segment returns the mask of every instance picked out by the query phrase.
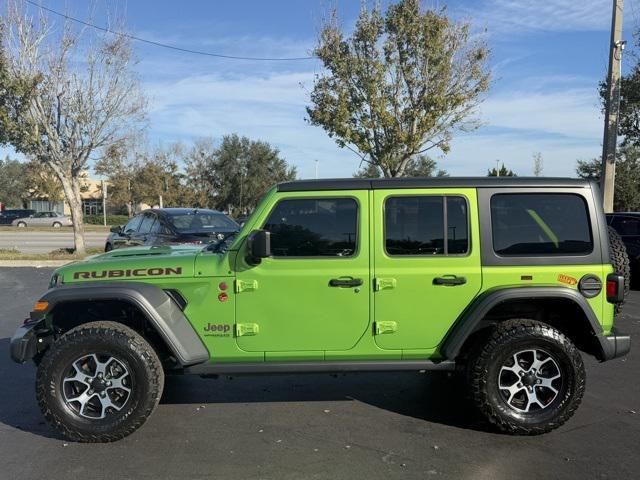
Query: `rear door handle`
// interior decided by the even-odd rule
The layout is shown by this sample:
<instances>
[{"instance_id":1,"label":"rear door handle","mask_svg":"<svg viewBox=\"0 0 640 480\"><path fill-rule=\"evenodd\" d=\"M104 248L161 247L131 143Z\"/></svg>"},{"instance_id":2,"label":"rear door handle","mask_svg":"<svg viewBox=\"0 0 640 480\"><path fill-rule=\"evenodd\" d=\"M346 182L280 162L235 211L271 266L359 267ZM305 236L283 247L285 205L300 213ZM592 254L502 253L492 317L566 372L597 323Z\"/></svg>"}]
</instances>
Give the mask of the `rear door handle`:
<instances>
[{"instance_id":1,"label":"rear door handle","mask_svg":"<svg viewBox=\"0 0 640 480\"><path fill-rule=\"evenodd\" d=\"M359 278L339 278L337 279L331 279L329 282L329 286L334 287L357 287L363 285L363 280Z\"/></svg>"},{"instance_id":2,"label":"rear door handle","mask_svg":"<svg viewBox=\"0 0 640 480\"><path fill-rule=\"evenodd\" d=\"M466 283L466 277L460 277L453 275L448 276L438 277L433 279L433 285L453 286L457 286L462 285Z\"/></svg>"}]
</instances>

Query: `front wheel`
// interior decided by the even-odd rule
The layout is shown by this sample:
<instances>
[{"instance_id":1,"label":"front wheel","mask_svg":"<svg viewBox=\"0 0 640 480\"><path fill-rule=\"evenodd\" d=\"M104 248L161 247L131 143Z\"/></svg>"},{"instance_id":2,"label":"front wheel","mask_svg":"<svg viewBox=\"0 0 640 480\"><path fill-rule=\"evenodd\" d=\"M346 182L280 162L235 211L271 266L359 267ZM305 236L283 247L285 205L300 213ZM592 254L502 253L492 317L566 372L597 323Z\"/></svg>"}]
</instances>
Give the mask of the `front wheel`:
<instances>
[{"instance_id":1,"label":"front wheel","mask_svg":"<svg viewBox=\"0 0 640 480\"><path fill-rule=\"evenodd\" d=\"M18 222L17 225L17 227L22 228L24 228L28 225L24 222Z\"/></svg>"},{"instance_id":2,"label":"front wheel","mask_svg":"<svg viewBox=\"0 0 640 480\"><path fill-rule=\"evenodd\" d=\"M163 388L164 376L161 364L153 348L135 331L123 325L113 322L91 322L69 331L56 341L45 354L38 368L36 384L37 400L46 419L67 439L80 442L109 442L121 439L132 433L143 424L158 404Z\"/></svg>"},{"instance_id":3,"label":"front wheel","mask_svg":"<svg viewBox=\"0 0 640 480\"><path fill-rule=\"evenodd\" d=\"M55 222L52 224L53 228L61 228L62 226L63 225L59 222Z\"/></svg>"},{"instance_id":4,"label":"front wheel","mask_svg":"<svg viewBox=\"0 0 640 480\"><path fill-rule=\"evenodd\" d=\"M546 433L562 425L575 413L583 397L585 386L585 369L580 353L570 340L559 331L544 323L531 320L510 320L497 325L487 340L476 348L470 357L469 371L472 396L482 415L500 430L509 434L530 435Z\"/></svg>"}]
</instances>

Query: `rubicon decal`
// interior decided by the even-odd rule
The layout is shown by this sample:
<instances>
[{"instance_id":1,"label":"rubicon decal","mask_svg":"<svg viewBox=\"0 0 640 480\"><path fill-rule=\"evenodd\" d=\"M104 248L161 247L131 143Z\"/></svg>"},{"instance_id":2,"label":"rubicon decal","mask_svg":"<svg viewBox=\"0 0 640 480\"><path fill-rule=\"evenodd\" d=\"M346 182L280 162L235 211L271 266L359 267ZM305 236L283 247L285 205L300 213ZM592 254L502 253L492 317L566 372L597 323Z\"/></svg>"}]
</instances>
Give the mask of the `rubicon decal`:
<instances>
[{"instance_id":1,"label":"rubicon decal","mask_svg":"<svg viewBox=\"0 0 640 480\"><path fill-rule=\"evenodd\" d=\"M121 269L94 271L85 271L75 272L73 276L74 279L90 279L113 278L139 277L160 276L180 275L182 272L182 267L155 267L151 268Z\"/></svg>"}]
</instances>

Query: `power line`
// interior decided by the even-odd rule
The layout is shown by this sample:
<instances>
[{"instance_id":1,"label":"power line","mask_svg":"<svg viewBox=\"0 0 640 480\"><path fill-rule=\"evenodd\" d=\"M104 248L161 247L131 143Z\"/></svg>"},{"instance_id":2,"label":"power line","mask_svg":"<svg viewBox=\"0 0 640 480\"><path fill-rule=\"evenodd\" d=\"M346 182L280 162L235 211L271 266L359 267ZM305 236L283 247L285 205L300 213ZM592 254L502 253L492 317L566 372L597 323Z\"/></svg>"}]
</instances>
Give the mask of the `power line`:
<instances>
[{"instance_id":1,"label":"power line","mask_svg":"<svg viewBox=\"0 0 640 480\"><path fill-rule=\"evenodd\" d=\"M299 61L317 59L313 56L281 58L259 57L251 57L228 55L189 49L150 40L122 32L118 32L111 29L90 23L46 7L31 0L23 0L36 7L44 10L53 14L78 23L104 32L123 37L136 41L159 47L192 54L235 60L258 61Z\"/></svg>"}]
</instances>

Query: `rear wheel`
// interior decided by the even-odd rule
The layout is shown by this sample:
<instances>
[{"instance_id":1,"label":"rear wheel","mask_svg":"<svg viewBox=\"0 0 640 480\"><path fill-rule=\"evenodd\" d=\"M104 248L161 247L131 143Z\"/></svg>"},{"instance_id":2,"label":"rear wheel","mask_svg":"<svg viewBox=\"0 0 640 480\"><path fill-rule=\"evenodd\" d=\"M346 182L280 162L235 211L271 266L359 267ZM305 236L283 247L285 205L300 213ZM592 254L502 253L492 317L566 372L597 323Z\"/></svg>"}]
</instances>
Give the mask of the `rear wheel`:
<instances>
[{"instance_id":1,"label":"rear wheel","mask_svg":"<svg viewBox=\"0 0 640 480\"><path fill-rule=\"evenodd\" d=\"M111 243L106 243L105 248L105 252L108 252L112 250L113 249L113 245L112 247Z\"/></svg>"},{"instance_id":2,"label":"rear wheel","mask_svg":"<svg viewBox=\"0 0 640 480\"><path fill-rule=\"evenodd\" d=\"M24 222L18 222L17 225L17 227L23 228L27 226L28 225Z\"/></svg>"},{"instance_id":3,"label":"rear wheel","mask_svg":"<svg viewBox=\"0 0 640 480\"><path fill-rule=\"evenodd\" d=\"M45 354L38 368L36 386L37 399L45 417L66 439L82 442L108 442L120 439L132 433L143 424L158 404L163 389L164 377L161 364L154 350L138 333L123 325L113 322L93 322L78 327L68 332L55 342Z\"/></svg>"},{"instance_id":4,"label":"rear wheel","mask_svg":"<svg viewBox=\"0 0 640 480\"><path fill-rule=\"evenodd\" d=\"M580 353L567 337L555 329L543 323L530 320L510 320L497 325L487 340L477 346L470 356L469 372L472 395L476 405L487 420L505 433L524 435L532 435L546 433L562 425L575 413L583 397L585 385L585 371Z\"/></svg>"},{"instance_id":5,"label":"rear wheel","mask_svg":"<svg viewBox=\"0 0 640 480\"><path fill-rule=\"evenodd\" d=\"M59 222L55 222L52 224L53 228L61 228L62 226L63 225Z\"/></svg>"}]
</instances>

